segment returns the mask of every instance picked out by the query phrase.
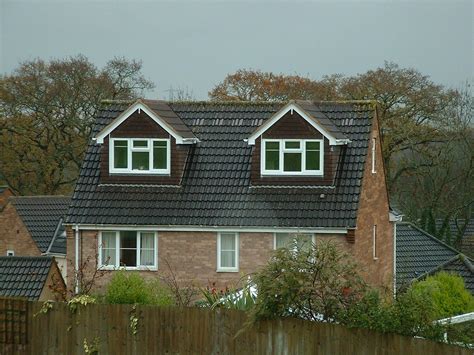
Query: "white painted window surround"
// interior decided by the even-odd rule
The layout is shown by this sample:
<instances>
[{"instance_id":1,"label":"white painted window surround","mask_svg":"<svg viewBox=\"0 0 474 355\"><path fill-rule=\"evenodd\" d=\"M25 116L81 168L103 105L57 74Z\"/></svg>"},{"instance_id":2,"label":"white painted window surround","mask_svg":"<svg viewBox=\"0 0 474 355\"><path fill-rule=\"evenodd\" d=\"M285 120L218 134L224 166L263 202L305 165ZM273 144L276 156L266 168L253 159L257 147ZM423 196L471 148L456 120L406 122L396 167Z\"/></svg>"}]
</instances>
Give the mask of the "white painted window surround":
<instances>
[{"instance_id":1,"label":"white painted window surround","mask_svg":"<svg viewBox=\"0 0 474 355\"><path fill-rule=\"evenodd\" d=\"M217 272L239 272L239 234L234 232L222 232L218 233L217 240Z\"/></svg>"},{"instance_id":2,"label":"white painted window surround","mask_svg":"<svg viewBox=\"0 0 474 355\"><path fill-rule=\"evenodd\" d=\"M286 176L323 176L324 170L324 139L261 139L261 176L277 176L281 175ZM313 142L319 142L319 169L313 170L306 169L306 143L310 143ZM274 142L279 143L279 169L271 170L266 169L266 144ZM292 153L301 154L301 171L285 171L284 168L285 154L290 154ZM285 144L291 142L299 142L299 148L287 148Z\"/></svg>"},{"instance_id":3,"label":"white painted window surround","mask_svg":"<svg viewBox=\"0 0 474 355\"><path fill-rule=\"evenodd\" d=\"M14 250L7 250L7 251L6 255L9 256L14 256L15 254Z\"/></svg>"},{"instance_id":4,"label":"white painted window surround","mask_svg":"<svg viewBox=\"0 0 474 355\"><path fill-rule=\"evenodd\" d=\"M171 158L170 139L156 139L133 137L135 138L110 138L109 147L109 172L112 174L128 174L145 175L150 174L169 175L170 173ZM154 157L154 142L166 142L166 169L153 169ZM115 149L114 149L116 141L127 141L127 168L115 168ZM148 153L148 164L149 169L145 170L136 169L132 169L132 164L133 160L132 156L134 152L137 153L143 152L144 153ZM134 146L134 142L138 141L147 141L147 147L140 147Z\"/></svg>"},{"instance_id":5,"label":"white painted window surround","mask_svg":"<svg viewBox=\"0 0 474 355\"><path fill-rule=\"evenodd\" d=\"M99 252L98 259L98 268L105 270L114 270L118 269L133 270L158 270L158 233L150 231L139 231L135 230L121 231L106 230L99 232L98 248ZM120 262L125 258L136 260L133 266L128 265L124 265ZM133 239L132 234L135 234Z\"/></svg>"}]
</instances>

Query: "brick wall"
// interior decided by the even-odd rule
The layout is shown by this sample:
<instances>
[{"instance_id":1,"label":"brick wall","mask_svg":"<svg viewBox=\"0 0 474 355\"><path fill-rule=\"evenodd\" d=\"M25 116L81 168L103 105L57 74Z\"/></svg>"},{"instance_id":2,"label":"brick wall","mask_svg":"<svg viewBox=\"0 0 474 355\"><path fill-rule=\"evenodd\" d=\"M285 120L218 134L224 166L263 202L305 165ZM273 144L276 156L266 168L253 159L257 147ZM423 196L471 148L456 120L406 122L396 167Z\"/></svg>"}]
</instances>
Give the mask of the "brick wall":
<instances>
[{"instance_id":1,"label":"brick wall","mask_svg":"<svg viewBox=\"0 0 474 355\"><path fill-rule=\"evenodd\" d=\"M362 276L371 284L385 287L391 290L393 282L393 225L389 220L389 204L383 162L378 120L374 117L368 152L366 159L357 219L357 227L355 231L355 242L352 247L356 261L360 264ZM372 173L372 138L376 138L375 164L376 170L376 174ZM373 225L377 226L376 248L377 260L373 259Z\"/></svg>"},{"instance_id":2,"label":"brick wall","mask_svg":"<svg viewBox=\"0 0 474 355\"><path fill-rule=\"evenodd\" d=\"M169 270L167 264L168 263L175 274L177 279L184 284L193 284L197 286L205 286L214 281L218 287L232 286L250 273L254 272L266 264L273 250L274 244L274 238L273 233L239 233L239 272L217 272L217 232L158 232L158 271L129 271L139 273L146 278L154 278L165 273ZM86 277L91 277L97 266L97 259L98 231L80 231L80 254L84 262L88 256L90 261L84 263ZM67 230L68 289L72 290L74 286L74 259L75 245L74 232L69 226ZM351 252L351 246L346 241L344 235L323 235L316 235L316 243L321 240L335 240L346 252ZM113 275L113 271L104 271L97 279L96 290L103 290Z\"/></svg>"},{"instance_id":3,"label":"brick wall","mask_svg":"<svg viewBox=\"0 0 474 355\"><path fill-rule=\"evenodd\" d=\"M38 256L42 254L33 240L29 232L19 216L13 204L12 203L8 203L0 214L0 255L5 256L8 250L12 250L15 252L15 256Z\"/></svg>"}]
</instances>

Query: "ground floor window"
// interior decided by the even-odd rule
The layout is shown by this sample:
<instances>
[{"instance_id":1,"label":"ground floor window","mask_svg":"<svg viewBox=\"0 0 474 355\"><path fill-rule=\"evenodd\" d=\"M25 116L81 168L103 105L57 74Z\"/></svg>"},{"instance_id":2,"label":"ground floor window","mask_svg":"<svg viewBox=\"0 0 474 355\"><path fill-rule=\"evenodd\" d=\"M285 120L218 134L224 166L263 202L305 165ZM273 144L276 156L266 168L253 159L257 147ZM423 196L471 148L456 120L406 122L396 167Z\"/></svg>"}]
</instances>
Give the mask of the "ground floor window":
<instances>
[{"instance_id":1,"label":"ground floor window","mask_svg":"<svg viewBox=\"0 0 474 355\"><path fill-rule=\"evenodd\" d=\"M238 234L226 232L227 233L219 233L217 243L217 271L226 272L234 272L238 271L239 247Z\"/></svg>"},{"instance_id":2,"label":"ground floor window","mask_svg":"<svg viewBox=\"0 0 474 355\"><path fill-rule=\"evenodd\" d=\"M300 250L308 251L311 247L314 242L314 235L310 233L275 233L274 240L274 248L277 249L282 248L286 248L291 249L295 251Z\"/></svg>"},{"instance_id":3,"label":"ground floor window","mask_svg":"<svg viewBox=\"0 0 474 355\"><path fill-rule=\"evenodd\" d=\"M106 268L117 268L122 267L134 269L135 268L144 268L157 269L157 236L155 232L143 231L104 231L100 233L99 248L99 266Z\"/></svg>"}]
</instances>

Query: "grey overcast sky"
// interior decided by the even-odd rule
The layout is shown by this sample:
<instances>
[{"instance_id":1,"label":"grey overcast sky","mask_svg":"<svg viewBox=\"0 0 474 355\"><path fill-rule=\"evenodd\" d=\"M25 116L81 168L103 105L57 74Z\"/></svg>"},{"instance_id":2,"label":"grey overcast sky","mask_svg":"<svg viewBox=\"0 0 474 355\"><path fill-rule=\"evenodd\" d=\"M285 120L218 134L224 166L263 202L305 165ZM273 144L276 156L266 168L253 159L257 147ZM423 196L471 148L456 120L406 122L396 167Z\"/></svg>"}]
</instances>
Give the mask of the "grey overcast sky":
<instances>
[{"instance_id":1,"label":"grey overcast sky","mask_svg":"<svg viewBox=\"0 0 474 355\"><path fill-rule=\"evenodd\" d=\"M157 85L156 89L146 95L151 98L167 98L167 88L189 88L197 99L206 99L208 91L228 74L240 68L251 68L280 73L299 74L316 79L331 73L356 74L383 65L384 60L393 61L403 66L416 68L437 82L453 87L460 86L465 80L474 78L474 1L346 1L246 1L236 2L214 1L78 1L0 0L0 73L10 73L21 61L38 57L48 59L83 54L100 67L115 55L143 60L143 73Z\"/></svg>"}]
</instances>

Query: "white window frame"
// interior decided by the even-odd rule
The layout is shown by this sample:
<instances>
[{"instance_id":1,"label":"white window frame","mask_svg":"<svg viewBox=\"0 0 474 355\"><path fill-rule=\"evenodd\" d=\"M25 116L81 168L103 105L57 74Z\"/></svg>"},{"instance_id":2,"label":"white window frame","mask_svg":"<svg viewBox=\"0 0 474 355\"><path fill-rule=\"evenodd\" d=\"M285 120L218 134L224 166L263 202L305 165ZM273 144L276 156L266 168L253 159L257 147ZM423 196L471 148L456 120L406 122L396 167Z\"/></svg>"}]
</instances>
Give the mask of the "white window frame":
<instances>
[{"instance_id":1,"label":"white window frame","mask_svg":"<svg viewBox=\"0 0 474 355\"><path fill-rule=\"evenodd\" d=\"M158 232L149 231L143 230L134 230L106 230L100 231L98 239L98 268L102 270L116 270L120 269L131 270L158 270ZM140 239L141 233L154 233L154 243L155 247L154 258L154 265L150 266L149 265L145 266L138 265L133 267L131 266L126 266L124 267L120 265L120 233L125 231L136 232L137 234L137 263L139 263L141 259L141 237ZM103 265L102 248L102 235L104 232L109 233L115 233L115 255L116 265Z\"/></svg>"},{"instance_id":2,"label":"white window frame","mask_svg":"<svg viewBox=\"0 0 474 355\"><path fill-rule=\"evenodd\" d=\"M217 272L238 272L239 270L239 250L240 242L239 233L235 232L219 232L217 236ZM222 267L221 264L221 235L224 234L234 234L235 238L234 240L235 252L235 257L236 263L235 267Z\"/></svg>"},{"instance_id":3,"label":"white window frame","mask_svg":"<svg viewBox=\"0 0 474 355\"><path fill-rule=\"evenodd\" d=\"M376 172L376 139L374 136L372 139L371 160L372 164L372 174L375 174Z\"/></svg>"},{"instance_id":4,"label":"white window frame","mask_svg":"<svg viewBox=\"0 0 474 355\"><path fill-rule=\"evenodd\" d=\"M14 256L15 254L14 250L7 250L6 255L7 256Z\"/></svg>"},{"instance_id":5,"label":"white window frame","mask_svg":"<svg viewBox=\"0 0 474 355\"><path fill-rule=\"evenodd\" d=\"M170 175L171 154L170 145L170 139L164 138L165 139L157 138L121 138L118 137L109 139L109 173L145 175L150 174ZM154 142L166 142L167 156L167 169L153 169L153 158L154 150L153 148ZM115 141L127 141L127 168L114 168L114 149ZM132 170L132 152L149 152L149 170ZM138 147L133 148L133 141L143 141L143 140L148 142L148 148Z\"/></svg>"},{"instance_id":6,"label":"white window frame","mask_svg":"<svg viewBox=\"0 0 474 355\"><path fill-rule=\"evenodd\" d=\"M261 175L272 176L323 176L324 170L324 139L261 139ZM306 142L320 142L320 170L306 170ZM265 166L266 156L266 142L279 142L279 170L266 170ZM293 172L284 171L284 153L301 153L301 164L302 170L299 172L291 171ZM300 148L285 148L285 142L300 142Z\"/></svg>"},{"instance_id":7,"label":"white window frame","mask_svg":"<svg viewBox=\"0 0 474 355\"><path fill-rule=\"evenodd\" d=\"M294 232L292 233L278 232L274 232L273 235L273 249L276 250L277 250L277 234L310 234L311 236L312 244L314 245L316 242L316 237L314 233L308 233L304 232L298 233Z\"/></svg>"},{"instance_id":8,"label":"white window frame","mask_svg":"<svg viewBox=\"0 0 474 355\"><path fill-rule=\"evenodd\" d=\"M377 224L373 225L373 258L374 260L378 260L377 249Z\"/></svg>"}]
</instances>

